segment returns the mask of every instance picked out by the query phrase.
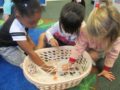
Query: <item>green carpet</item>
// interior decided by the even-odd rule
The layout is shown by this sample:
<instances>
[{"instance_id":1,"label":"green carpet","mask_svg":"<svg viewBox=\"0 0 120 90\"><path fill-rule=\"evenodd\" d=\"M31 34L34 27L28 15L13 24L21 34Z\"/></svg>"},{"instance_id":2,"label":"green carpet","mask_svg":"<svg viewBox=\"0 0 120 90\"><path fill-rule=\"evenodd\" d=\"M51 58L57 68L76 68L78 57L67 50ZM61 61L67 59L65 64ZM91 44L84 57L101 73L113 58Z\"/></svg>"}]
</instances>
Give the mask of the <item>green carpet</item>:
<instances>
[{"instance_id":1,"label":"green carpet","mask_svg":"<svg viewBox=\"0 0 120 90\"><path fill-rule=\"evenodd\" d=\"M43 19L39 20L39 21L37 25L37 28L43 29L47 29L48 28L56 22L55 20L49 19ZM1 19L0 22L0 26L2 26L4 22L5 21Z\"/></svg>"},{"instance_id":2,"label":"green carpet","mask_svg":"<svg viewBox=\"0 0 120 90\"><path fill-rule=\"evenodd\" d=\"M96 74L90 74L85 78L83 79L81 83L77 86L69 89L67 90L95 90L96 78Z\"/></svg>"}]
</instances>

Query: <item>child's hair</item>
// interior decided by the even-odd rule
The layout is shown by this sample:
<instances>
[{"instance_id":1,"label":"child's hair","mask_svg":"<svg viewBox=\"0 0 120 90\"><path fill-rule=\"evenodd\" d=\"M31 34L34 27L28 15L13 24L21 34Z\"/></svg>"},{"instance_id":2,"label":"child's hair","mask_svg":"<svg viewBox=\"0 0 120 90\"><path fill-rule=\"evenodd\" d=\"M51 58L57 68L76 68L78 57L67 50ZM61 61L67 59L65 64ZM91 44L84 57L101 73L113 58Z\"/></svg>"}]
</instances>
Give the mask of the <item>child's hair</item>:
<instances>
[{"instance_id":1,"label":"child's hair","mask_svg":"<svg viewBox=\"0 0 120 90\"><path fill-rule=\"evenodd\" d=\"M78 0L72 0L72 2L75 2L81 4L85 7L85 2L86 1L82 0L79 2L76 1Z\"/></svg>"},{"instance_id":2,"label":"child's hair","mask_svg":"<svg viewBox=\"0 0 120 90\"><path fill-rule=\"evenodd\" d=\"M66 33L75 34L77 33L78 35L79 31L79 30L84 19L85 15L85 9L83 5L75 3L76 2L71 2L66 4L64 4L66 5L62 8L59 20L60 24L60 28L62 29L63 28Z\"/></svg>"},{"instance_id":3,"label":"child's hair","mask_svg":"<svg viewBox=\"0 0 120 90\"><path fill-rule=\"evenodd\" d=\"M21 16L30 16L34 15L35 12L40 11L40 13L42 9L38 1L39 0L12 0L15 5L15 7L19 12Z\"/></svg>"},{"instance_id":4,"label":"child's hair","mask_svg":"<svg viewBox=\"0 0 120 90\"><path fill-rule=\"evenodd\" d=\"M91 36L96 38L99 37L103 38L103 39L108 41L109 46L113 44L112 43L120 36L120 14L113 5L109 4L108 0L106 3L105 1L103 2L108 4L104 5L106 4L101 5L98 7L94 8L89 17L88 16L87 24L87 28L88 32Z\"/></svg>"}]
</instances>

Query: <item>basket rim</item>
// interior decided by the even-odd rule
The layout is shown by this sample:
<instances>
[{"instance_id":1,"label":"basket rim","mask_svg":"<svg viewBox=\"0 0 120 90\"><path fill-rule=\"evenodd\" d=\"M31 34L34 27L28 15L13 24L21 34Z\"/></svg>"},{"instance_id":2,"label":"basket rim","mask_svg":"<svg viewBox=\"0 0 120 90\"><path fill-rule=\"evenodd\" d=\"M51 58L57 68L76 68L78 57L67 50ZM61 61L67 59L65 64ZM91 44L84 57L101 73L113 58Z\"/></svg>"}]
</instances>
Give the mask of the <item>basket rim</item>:
<instances>
[{"instance_id":1,"label":"basket rim","mask_svg":"<svg viewBox=\"0 0 120 90\"><path fill-rule=\"evenodd\" d=\"M80 75L80 76L67 80L55 83L56 82L51 83L41 82L33 78L31 78L33 77L29 75L25 69L26 65L25 67L25 64L27 60L25 59L29 57L27 55L25 58L23 64L23 72L25 76L28 80L29 81L31 81L33 83L34 82L38 84L45 85L53 85L58 84L65 83L76 80L80 80L81 79L82 81L82 78L86 77L89 73L91 71L92 65L92 61L90 60L92 60L88 53L85 51L83 52L89 55L87 56L90 58L89 62L90 64L87 70ZM49 48L45 48L37 50L35 52L40 50L51 49ZM72 46L60 46L63 47L74 47ZM53 46L52 48L54 48Z\"/></svg>"}]
</instances>

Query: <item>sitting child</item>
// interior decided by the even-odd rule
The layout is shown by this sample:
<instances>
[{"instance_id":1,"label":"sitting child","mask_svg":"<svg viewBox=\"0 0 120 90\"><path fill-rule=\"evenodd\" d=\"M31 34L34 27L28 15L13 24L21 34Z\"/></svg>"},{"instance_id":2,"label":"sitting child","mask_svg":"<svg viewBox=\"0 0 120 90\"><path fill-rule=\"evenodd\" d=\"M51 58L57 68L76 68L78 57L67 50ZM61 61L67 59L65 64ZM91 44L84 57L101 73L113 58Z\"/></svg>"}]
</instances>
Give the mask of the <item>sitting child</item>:
<instances>
[{"instance_id":1,"label":"sitting child","mask_svg":"<svg viewBox=\"0 0 120 90\"><path fill-rule=\"evenodd\" d=\"M71 2L66 4L65 5L62 9L60 15L59 21L57 22L44 33L40 36L38 46L38 48L41 48L49 46L56 46L71 45L75 45L75 39L76 39L78 35L80 30L81 30L82 28L83 30L86 25L84 21L82 20L84 20L85 12L85 7L82 5L75 2ZM46 43L47 41L47 45Z\"/></svg>"},{"instance_id":2,"label":"sitting child","mask_svg":"<svg viewBox=\"0 0 120 90\"><path fill-rule=\"evenodd\" d=\"M0 55L7 61L12 64L17 66L21 66L26 55L25 56L24 51L27 55L28 54L32 61L39 66L41 66L43 70L47 71L51 69L49 68L53 69L53 67L51 66L46 65L41 59L34 51L36 46L35 45L27 33L29 27L30 28L35 27L40 18L41 18L42 8L37 0L12 0L15 5L15 14L8 19L3 25L1 28L0 33ZM22 51L23 49L23 53Z\"/></svg>"}]
</instances>

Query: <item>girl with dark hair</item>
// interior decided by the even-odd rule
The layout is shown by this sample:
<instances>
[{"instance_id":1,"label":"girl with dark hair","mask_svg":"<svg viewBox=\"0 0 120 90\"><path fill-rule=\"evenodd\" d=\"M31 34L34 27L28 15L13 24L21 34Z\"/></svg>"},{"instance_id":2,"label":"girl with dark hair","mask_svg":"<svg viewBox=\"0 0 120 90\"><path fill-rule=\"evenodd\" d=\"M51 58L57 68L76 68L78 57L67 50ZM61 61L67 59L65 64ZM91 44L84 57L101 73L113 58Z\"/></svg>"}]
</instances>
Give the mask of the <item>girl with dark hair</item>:
<instances>
[{"instance_id":1,"label":"girl with dark hair","mask_svg":"<svg viewBox=\"0 0 120 90\"><path fill-rule=\"evenodd\" d=\"M60 15L59 21L57 22L52 26L44 33L40 36L38 46L38 48L42 48L48 46L48 45L51 46L56 46L71 45L75 45L75 40L77 37L80 30L85 28L86 25L84 21L82 20L84 20L85 12L85 7L83 5L73 2L72 2L65 4L65 5L62 9Z\"/></svg>"},{"instance_id":2,"label":"girl with dark hair","mask_svg":"<svg viewBox=\"0 0 120 90\"><path fill-rule=\"evenodd\" d=\"M54 67L48 66L46 65L34 51L35 49L35 45L32 41L27 33L28 28L30 28L35 27L39 19L41 18L42 8L39 3L38 0L12 0L15 6L15 11L14 9L15 14L12 16L5 22L0 31L0 55L5 59L12 64L19 66L21 65L24 59L25 55L24 53L28 54L35 64L39 65L40 66L45 70L47 71L49 69ZM25 53L21 52L21 48L24 52Z\"/></svg>"}]
</instances>

